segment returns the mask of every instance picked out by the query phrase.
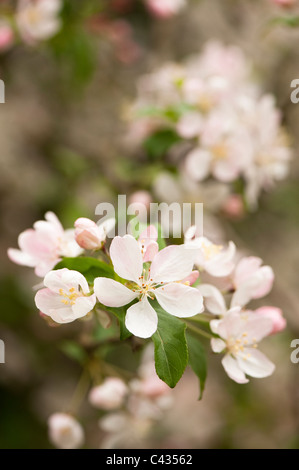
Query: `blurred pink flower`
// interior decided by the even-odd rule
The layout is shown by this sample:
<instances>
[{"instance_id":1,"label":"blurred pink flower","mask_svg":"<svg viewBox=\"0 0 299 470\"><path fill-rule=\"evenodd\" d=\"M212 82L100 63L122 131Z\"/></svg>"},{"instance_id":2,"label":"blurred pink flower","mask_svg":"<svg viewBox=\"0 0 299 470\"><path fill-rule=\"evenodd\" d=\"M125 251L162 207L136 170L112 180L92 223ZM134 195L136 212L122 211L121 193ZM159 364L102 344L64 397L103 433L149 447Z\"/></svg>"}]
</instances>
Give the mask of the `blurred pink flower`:
<instances>
[{"instance_id":1,"label":"blurred pink flower","mask_svg":"<svg viewBox=\"0 0 299 470\"><path fill-rule=\"evenodd\" d=\"M0 51L5 51L10 48L13 44L14 40L14 34L13 30L8 22L1 20L0 23Z\"/></svg>"},{"instance_id":2,"label":"blurred pink flower","mask_svg":"<svg viewBox=\"0 0 299 470\"><path fill-rule=\"evenodd\" d=\"M48 421L49 433L49 437L52 443L57 447L61 449L73 449L78 448L82 446L84 442L84 432L82 427L76 419L69 415L64 413L55 413L49 417Z\"/></svg>"},{"instance_id":3,"label":"blurred pink flower","mask_svg":"<svg viewBox=\"0 0 299 470\"><path fill-rule=\"evenodd\" d=\"M240 260L232 276L233 281L233 285L236 290L232 298L231 306L244 306L252 299L257 299L266 296L271 291L274 280L274 274L272 268L269 266L262 266L262 260L257 257L245 257Z\"/></svg>"},{"instance_id":4,"label":"blurred pink flower","mask_svg":"<svg viewBox=\"0 0 299 470\"><path fill-rule=\"evenodd\" d=\"M222 211L229 217L234 218L239 218L243 216L244 214L244 204L241 195L237 194L231 194L226 200L223 205L222 207Z\"/></svg>"},{"instance_id":5,"label":"blurred pink flower","mask_svg":"<svg viewBox=\"0 0 299 470\"><path fill-rule=\"evenodd\" d=\"M91 389L89 396L89 401L94 407L99 408L105 410L113 410L121 407L128 392L128 388L126 384L121 379L114 377L107 377L101 385L96 386Z\"/></svg>"},{"instance_id":6,"label":"blurred pink flower","mask_svg":"<svg viewBox=\"0 0 299 470\"><path fill-rule=\"evenodd\" d=\"M145 0L145 3L151 13L155 16L159 18L168 18L180 12L186 5L186 0Z\"/></svg>"},{"instance_id":7,"label":"blurred pink flower","mask_svg":"<svg viewBox=\"0 0 299 470\"><path fill-rule=\"evenodd\" d=\"M19 0L16 16L16 21L20 34L25 42L32 43L39 41L46 40L54 36L61 28L61 21L59 17L59 12L62 7L62 0Z\"/></svg>"}]
</instances>

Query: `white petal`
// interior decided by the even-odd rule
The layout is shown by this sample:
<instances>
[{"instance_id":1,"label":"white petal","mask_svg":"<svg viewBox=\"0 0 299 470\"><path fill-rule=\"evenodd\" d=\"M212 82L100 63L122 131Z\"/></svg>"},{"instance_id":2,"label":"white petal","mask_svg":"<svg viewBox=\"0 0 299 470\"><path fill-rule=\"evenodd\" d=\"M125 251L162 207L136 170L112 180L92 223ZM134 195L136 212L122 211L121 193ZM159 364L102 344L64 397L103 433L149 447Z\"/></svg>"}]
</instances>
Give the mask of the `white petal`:
<instances>
[{"instance_id":1,"label":"white petal","mask_svg":"<svg viewBox=\"0 0 299 470\"><path fill-rule=\"evenodd\" d=\"M76 299L75 303L72 307L73 312L76 319L79 318L83 317L93 310L94 307L96 302L96 295L92 295L87 297L83 296Z\"/></svg>"},{"instance_id":2,"label":"white petal","mask_svg":"<svg viewBox=\"0 0 299 470\"><path fill-rule=\"evenodd\" d=\"M216 315L223 315L227 312L225 301L223 296L217 288L212 285L207 284L203 284L198 287L198 289L204 297L204 303L208 311Z\"/></svg>"},{"instance_id":3,"label":"white petal","mask_svg":"<svg viewBox=\"0 0 299 470\"><path fill-rule=\"evenodd\" d=\"M196 254L196 250L187 248L183 245L178 246L176 245L172 245L161 250L155 257L151 266L151 276L155 282L169 282L182 280L189 275L192 271Z\"/></svg>"},{"instance_id":4,"label":"white petal","mask_svg":"<svg viewBox=\"0 0 299 470\"><path fill-rule=\"evenodd\" d=\"M65 307L61 300L63 300L61 296L53 292L50 289L46 288L38 291L35 296L35 302L38 309L43 313L47 315L50 315L51 310L56 309L63 308Z\"/></svg>"},{"instance_id":5,"label":"white petal","mask_svg":"<svg viewBox=\"0 0 299 470\"><path fill-rule=\"evenodd\" d=\"M145 262L152 261L157 254L159 250L159 247L157 242L152 242L150 243L149 243L146 249L143 257L143 261Z\"/></svg>"},{"instance_id":6,"label":"white petal","mask_svg":"<svg viewBox=\"0 0 299 470\"><path fill-rule=\"evenodd\" d=\"M116 236L111 243L110 252L111 259L116 273L124 279L131 280L138 283L140 277L142 273L143 263L142 257L139 245L135 238L130 235L126 235L123 237Z\"/></svg>"},{"instance_id":7,"label":"white petal","mask_svg":"<svg viewBox=\"0 0 299 470\"><path fill-rule=\"evenodd\" d=\"M210 261L205 264L205 270L213 276L218 277L224 277L229 275L233 270L235 266L233 259L235 255L236 249L234 242L229 242L229 247L225 250L223 250Z\"/></svg>"},{"instance_id":8,"label":"white petal","mask_svg":"<svg viewBox=\"0 0 299 470\"><path fill-rule=\"evenodd\" d=\"M44 285L50 289L54 292L59 293L59 289L68 290L71 288L80 286L85 294L89 294L89 287L87 282L84 276L79 272L74 270L70 270L66 268L57 270L51 271L45 276Z\"/></svg>"},{"instance_id":9,"label":"white petal","mask_svg":"<svg viewBox=\"0 0 299 470\"><path fill-rule=\"evenodd\" d=\"M226 348L226 344L223 340L216 338L212 338L211 341L211 347L212 351L216 353L220 353Z\"/></svg>"},{"instance_id":10,"label":"white petal","mask_svg":"<svg viewBox=\"0 0 299 470\"><path fill-rule=\"evenodd\" d=\"M264 354L257 350L252 348L245 348L243 352L237 355L237 359L239 367L247 374L253 377L262 378L270 376L275 370L275 366Z\"/></svg>"},{"instance_id":11,"label":"white petal","mask_svg":"<svg viewBox=\"0 0 299 470\"><path fill-rule=\"evenodd\" d=\"M207 177L209 173L210 169L211 160L211 156L210 152L203 150L199 148L196 148L189 153L186 158L185 165L186 171L191 178L196 181L201 181Z\"/></svg>"},{"instance_id":12,"label":"white petal","mask_svg":"<svg viewBox=\"0 0 299 470\"><path fill-rule=\"evenodd\" d=\"M10 260L17 264L24 266L35 267L37 262L37 260L30 255L29 254L17 249L9 248L7 253Z\"/></svg>"},{"instance_id":13,"label":"white petal","mask_svg":"<svg viewBox=\"0 0 299 470\"><path fill-rule=\"evenodd\" d=\"M203 298L201 294L198 289L182 284L176 283L172 283L159 288L155 290L155 293L157 300L164 310L172 315L183 318L193 316L202 312L204 308L203 307Z\"/></svg>"},{"instance_id":14,"label":"white petal","mask_svg":"<svg viewBox=\"0 0 299 470\"><path fill-rule=\"evenodd\" d=\"M129 303L135 298L138 294L127 288L127 287L116 281L108 278L103 277L99 277L94 280L94 291L99 301L103 304L110 307L120 307Z\"/></svg>"},{"instance_id":15,"label":"white petal","mask_svg":"<svg viewBox=\"0 0 299 470\"><path fill-rule=\"evenodd\" d=\"M126 328L133 334L138 337L143 338L149 338L156 332L158 324L158 318L156 312L146 299L144 299L131 306L127 311L125 322Z\"/></svg>"},{"instance_id":16,"label":"white petal","mask_svg":"<svg viewBox=\"0 0 299 470\"><path fill-rule=\"evenodd\" d=\"M227 374L230 378L236 382L241 384L250 382L249 381L246 377L244 373L239 366L237 361L231 356L227 354L228 355L225 355L221 362Z\"/></svg>"}]
</instances>

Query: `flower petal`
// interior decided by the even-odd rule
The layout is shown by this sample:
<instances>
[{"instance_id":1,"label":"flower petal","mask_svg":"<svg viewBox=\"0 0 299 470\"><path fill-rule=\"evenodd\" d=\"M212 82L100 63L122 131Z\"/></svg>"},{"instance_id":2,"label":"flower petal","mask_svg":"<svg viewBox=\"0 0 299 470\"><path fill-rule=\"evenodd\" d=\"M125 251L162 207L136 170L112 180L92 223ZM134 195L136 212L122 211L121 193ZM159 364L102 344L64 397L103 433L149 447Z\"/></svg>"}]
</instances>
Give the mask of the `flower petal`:
<instances>
[{"instance_id":1,"label":"flower petal","mask_svg":"<svg viewBox=\"0 0 299 470\"><path fill-rule=\"evenodd\" d=\"M206 284L201 284L198 288L204 298L204 304L208 311L216 315L223 315L227 312L225 301L223 296L217 288L212 285Z\"/></svg>"},{"instance_id":2,"label":"flower petal","mask_svg":"<svg viewBox=\"0 0 299 470\"><path fill-rule=\"evenodd\" d=\"M249 381L245 376L244 372L243 372L238 364L237 360L232 357L233 356L226 354L228 355L225 355L221 362L227 374L230 378L236 382L241 384L246 383L250 382Z\"/></svg>"},{"instance_id":3,"label":"flower petal","mask_svg":"<svg viewBox=\"0 0 299 470\"><path fill-rule=\"evenodd\" d=\"M59 293L60 289L69 290L70 288L80 286L85 294L87 294L90 292L88 284L84 276L79 272L74 270L70 270L66 268L52 271L46 274L44 281L44 285L50 289L54 292Z\"/></svg>"},{"instance_id":4,"label":"flower petal","mask_svg":"<svg viewBox=\"0 0 299 470\"><path fill-rule=\"evenodd\" d=\"M93 295L85 297L85 296L80 297L76 299L75 303L72 307L72 310L76 319L83 317L89 313L91 311L92 311L96 303L96 297L93 293Z\"/></svg>"},{"instance_id":5,"label":"flower petal","mask_svg":"<svg viewBox=\"0 0 299 470\"><path fill-rule=\"evenodd\" d=\"M37 262L36 259L29 254L20 250L11 248L9 248L7 252L8 254L9 259L15 263L24 266L35 267Z\"/></svg>"},{"instance_id":6,"label":"flower petal","mask_svg":"<svg viewBox=\"0 0 299 470\"><path fill-rule=\"evenodd\" d=\"M147 247L144 254L143 259L144 262L152 261L157 254L159 250L159 247L157 242L151 242Z\"/></svg>"},{"instance_id":7,"label":"flower petal","mask_svg":"<svg viewBox=\"0 0 299 470\"><path fill-rule=\"evenodd\" d=\"M131 306L127 311L125 320L125 324L128 330L133 334L138 337L143 338L149 338L156 332L158 324L158 320L157 313L149 303L147 299L138 302Z\"/></svg>"},{"instance_id":8,"label":"flower petal","mask_svg":"<svg viewBox=\"0 0 299 470\"><path fill-rule=\"evenodd\" d=\"M116 281L108 278L103 277L99 277L94 280L94 291L99 301L103 304L110 307L120 307L129 303L135 298L136 298L138 294L127 288L127 287Z\"/></svg>"},{"instance_id":9,"label":"flower petal","mask_svg":"<svg viewBox=\"0 0 299 470\"><path fill-rule=\"evenodd\" d=\"M50 289L46 288L38 291L35 296L35 303L38 309L43 313L47 315L50 315L51 310L56 309L64 308L64 304L62 302L62 297L53 292Z\"/></svg>"},{"instance_id":10,"label":"flower petal","mask_svg":"<svg viewBox=\"0 0 299 470\"><path fill-rule=\"evenodd\" d=\"M171 245L158 252L153 261L151 267L151 276L155 282L166 282L179 281L190 275L192 271L196 254L196 250L191 248L187 248L183 245Z\"/></svg>"},{"instance_id":11,"label":"flower petal","mask_svg":"<svg viewBox=\"0 0 299 470\"><path fill-rule=\"evenodd\" d=\"M275 366L264 354L257 350L252 348L245 348L243 353L237 354L237 361L240 368L247 374L253 377L262 378L270 376L275 371Z\"/></svg>"},{"instance_id":12,"label":"flower petal","mask_svg":"<svg viewBox=\"0 0 299 470\"><path fill-rule=\"evenodd\" d=\"M209 173L210 169L211 159L211 153L205 150L199 149L201 148L196 148L189 153L186 158L185 164L185 168L187 173L193 180L197 181L201 181L207 177Z\"/></svg>"},{"instance_id":13,"label":"flower petal","mask_svg":"<svg viewBox=\"0 0 299 470\"><path fill-rule=\"evenodd\" d=\"M211 348L213 352L217 353L221 353L226 347L226 343L222 340L218 338L212 338L211 341Z\"/></svg>"},{"instance_id":14,"label":"flower petal","mask_svg":"<svg viewBox=\"0 0 299 470\"><path fill-rule=\"evenodd\" d=\"M123 237L116 236L113 240L110 247L110 254L114 269L117 274L124 279L131 280L137 283L139 282L139 278L142 274L143 262L141 253L139 245L135 238L130 235L126 235Z\"/></svg>"},{"instance_id":15,"label":"flower petal","mask_svg":"<svg viewBox=\"0 0 299 470\"><path fill-rule=\"evenodd\" d=\"M182 318L193 316L202 312L204 308L203 305L203 298L198 289L178 283L172 283L159 288L154 291L157 300L164 310L172 315Z\"/></svg>"}]
</instances>

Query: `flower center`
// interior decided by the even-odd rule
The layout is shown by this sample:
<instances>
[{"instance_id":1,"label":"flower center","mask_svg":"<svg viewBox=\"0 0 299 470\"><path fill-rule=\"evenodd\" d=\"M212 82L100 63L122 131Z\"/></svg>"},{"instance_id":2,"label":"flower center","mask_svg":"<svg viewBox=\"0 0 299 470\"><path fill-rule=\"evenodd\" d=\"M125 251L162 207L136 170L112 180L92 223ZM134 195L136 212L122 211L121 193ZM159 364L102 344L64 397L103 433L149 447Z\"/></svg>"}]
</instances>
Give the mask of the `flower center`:
<instances>
[{"instance_id":1,"label":"flower center","mask_svg":"<svg viewBox=\"0 0 299 470\"><path fill-rule=\"evenodd\" d=\"M247 338L248 334L247 332L244 332L241 337L238 338L230 337L227 339L226 345L228 353L234 355L239 354L244 352L244 347L247 347L249 344L249 342ZM257 338L252 338L252 343L250 342L250 347L257 348L256 339ZM251 355L252 354L248 353L242 356L244 360L248 359Z\"/></svg>"},{"instance_id":2,"label":"flower center","mask_svg":"<svg viewBox=\"0 0 299 470\"><path fill-rule=\"evenodd\" d=\"M204 242L201 247L204 255L205 259L208 260L220 253L224 246L212 244L207 244Z\"/></svg>"},{"instance_id":3,"label":"flower center","mask_svg":"<svg viewBox=\"0 0 299 470\"><path fill-rule=\"evenodd\" d=\"M79 297L83 295L77 291L75 291L77 290L73 287L66 292L63 288L59 289L59 295L63 297L64 298L60 301L64 304L67 305L73 305L75 304L75 300Z\"/></svg>"},{"instance_id":4,"label":"flower center","mask_svg":"<svg viewBox=\"0 0 299 470\"><path fill-rule=\"evenodd\" d=\"M212 152L215 160L224 160L227 158L228 152L227 146L224 144L219 144L212 147Z\"/></svg>"}]
</instances>

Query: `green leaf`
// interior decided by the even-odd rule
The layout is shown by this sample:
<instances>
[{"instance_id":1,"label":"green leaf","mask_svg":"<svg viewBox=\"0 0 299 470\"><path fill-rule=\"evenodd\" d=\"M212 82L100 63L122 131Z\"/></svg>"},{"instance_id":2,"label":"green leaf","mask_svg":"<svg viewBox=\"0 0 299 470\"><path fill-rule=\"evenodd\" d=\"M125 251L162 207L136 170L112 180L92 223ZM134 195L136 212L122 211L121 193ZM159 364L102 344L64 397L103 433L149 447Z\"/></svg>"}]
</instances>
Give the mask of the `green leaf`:
<instances>
[{"instance_id":1,"label":"green leaf","mask_svg":"<svg viewBox=\"0 0 299 470\"><path fill-rule=\"evenodd\" d=\"M144 147L148 154L151 159L155 159L163 157L172 146L181 140L177 133L171 129L163 129L156 132L145 140Z\"/></svg>"},{"instance_id":2,"label":"green leaf","mask_svg":"<svg viewBox=\"0 0 299 470\"><path fill-rule=\"evenodd\" d=\"M282 16L274 18L271 21L272 24L279 24L284 25L290 27L298 27L299 25L299 16L297 15L291 15L287 16Z\"/></svg>"},{"instance_id":3,"label":"green leaf","mask_svg":"<svg viewBox=\"0 0 299 470\"><path fill-rule=\"evenodd\" d=\"M66 268L71 270L75 270L83 274L91 285L96 277L106 277L114 279L115 275L114 271L112 267L106 263L100 260L94 258L88 257L79 257L75 258L63 258L62 261L57 264L54 269L59 269Z\"/></svg>"},{"instance_id":4,"label":"green leaf","mask_svg":"<svg viewBox=\"0 0 299 470\"><path fill-rule=\"evenodd\" d=\"M87 357L86 351L77 343L73 341L70 341L66 340L61 343L60 348L63 353L71 359L72 359L82 364L86 361Z\"/></svg>"},{"instance_id":5,"label":"green leaf","mask_svg":"<svg viewBox=\"0 0 299 470\"><path fill-rule=\"evenodd\" d=\"M188 352L185 334L186 325L181 321L175 317L165 312L155 301L151 303L157 312L158 316L158 328L156 332L152 337L155 348L155 363L157 375L168 385L173 388L181 378L188 363Z\"/></svg>"},{"instance_id":6,"label":"green leaf","mask_svg":"<svg viewBox=\"0 0 299 470\"><path fill-rule=\"evenodd\" d=\"M205 383L207 375L207 368L205 350L202 344L198 339L193 336L187 331L186 338L187 336L187 341L189 353L189 363L192 369L197 376L199 380L199 384L200 390L199 401L202 397L205 386Z\"/></svg>"}]
</instances>

